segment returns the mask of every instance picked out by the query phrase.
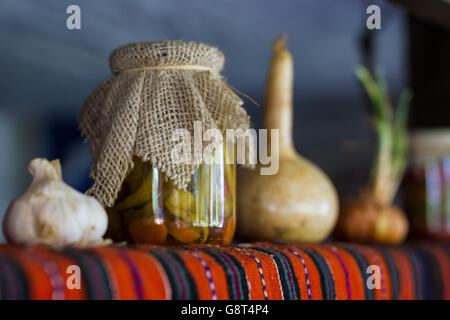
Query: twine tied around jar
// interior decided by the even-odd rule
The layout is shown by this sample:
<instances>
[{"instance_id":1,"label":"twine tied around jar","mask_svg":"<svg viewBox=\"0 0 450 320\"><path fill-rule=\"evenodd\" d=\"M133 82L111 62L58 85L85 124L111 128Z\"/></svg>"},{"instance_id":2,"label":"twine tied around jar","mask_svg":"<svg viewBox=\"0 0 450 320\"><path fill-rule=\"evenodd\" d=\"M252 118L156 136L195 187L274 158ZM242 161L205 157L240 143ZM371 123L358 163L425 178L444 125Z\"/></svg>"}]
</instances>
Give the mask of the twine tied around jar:
<instances>
[{"instance_id":1,"label":"twine tied around jar","mask_svg":"<svg viewBox=\"0 0 450 320\"><path fill-rule=\"evenodd\" d=\"M172 140L172 134L175 129L185 129L194 135L194 122L201 121L203 133L209 129L219 129L224 133L225 129L246 130L249 126L249 118L242 106L243 102L223 79L220 74L224 64L224 56L217 48L199 43L179 41L152 42L134 43L115 50L110 57L110 67L115 76L106 80L92 92L84 104L78 118L80 130L89 142L92 155L92 164L90 176L95 182L87 192L96 197L103 205L108 207L113 205L125 177L133 168L132 156L138 156L143 162L149 162L165 173L166 177L179 189L185 189L199 164L175 163L171 158L171 152L178 142ZM203 141L203 147L209 144L209 141Z\"/></svg>"},{"instance_id":2,"label":"twine tied around jar","mask_svg":"<svg viewBox=\"0 0 450 320\"><path fill-rule=\"evenodd\" d=\"M141 71L148 70L190 70L201 71L214 72L214 70L210 68L199 65L176 65L174 66L152 66L133 68L120 71L119 74L121 74L131 72ZM253 98L235 88L227 82L227 86L234 92L245 97L251 101L254 104L259 107L261 105L260 104L256 102Z\"/></svg>"}]
</instances>

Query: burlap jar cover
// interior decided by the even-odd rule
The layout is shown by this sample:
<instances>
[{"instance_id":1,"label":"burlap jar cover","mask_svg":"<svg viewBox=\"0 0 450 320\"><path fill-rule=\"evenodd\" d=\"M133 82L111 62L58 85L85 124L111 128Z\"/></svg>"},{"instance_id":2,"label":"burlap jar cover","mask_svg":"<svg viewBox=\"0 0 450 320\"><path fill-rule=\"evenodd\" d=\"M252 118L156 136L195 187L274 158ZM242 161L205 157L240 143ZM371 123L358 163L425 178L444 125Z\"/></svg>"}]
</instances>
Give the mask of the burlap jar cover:
<instances>
[{"instance_id":1,"label":"burlap jar cover","mask_svg":"<svg viewBox=\"0 0 450 320\"><path fill-rule=\"evenodd\" d=\"M173 130L183 128L194 134L194 121L201 121L204 133L207 129L247 129L249 125L249 118L242 106L242 100L232 92L219 74L224 64L224 55L217 48L193 42L175 41L152 42L134 43L115 50L110 57L110 68L115 75L102 83L88 98L79 115L79 123L82 133L90 143L93 160L90 175L94 182L88 193L94 195L105 207L113 205L123 181L132 168L134 155L154 165L166 175L179 189L184 189L190 181L199 164L180 164L171 160L171 151L177 143L171 139ZM203 141L203 147L209 143Z\"/></svg>"}]
</instances>

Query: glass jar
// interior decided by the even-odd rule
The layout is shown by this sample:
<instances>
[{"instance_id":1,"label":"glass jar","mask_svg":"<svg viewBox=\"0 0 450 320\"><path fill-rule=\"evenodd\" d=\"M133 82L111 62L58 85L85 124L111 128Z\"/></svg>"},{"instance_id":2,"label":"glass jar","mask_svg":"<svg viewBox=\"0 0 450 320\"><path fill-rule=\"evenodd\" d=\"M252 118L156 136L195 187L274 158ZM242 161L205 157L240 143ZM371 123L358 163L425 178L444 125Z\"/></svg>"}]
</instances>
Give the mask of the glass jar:
<instances>
[{"instance_id":1,"label":"glass jar","mask_svg":"<svg viewBox=\"0 0 450 320\"><path fill-rule=\"evenodd\" d=\"M405 203L405 208L411 224L411 236L444 239L450 239L450 130L446 129L429 129L412 132L411 141L412 161L406 173L403 185L403 192Z\"/></svg>"},{"instance_id":2,"label":"glass jar","mask_svg":"<svg viewBox=\"0 0 450 320\"><path fill-rule=\"evenodd\" d=\"M118 197L113 207L107 209L110 222L106 236L118 241L125 241L138 244L154 244L158 245L167 244L203 244L226 245L230 244L235 233L236 215L235 191L236 181L236 165L232 153L227 152L224 143L224 148L219 148L219 154L216 161L212 164L203 163L194 173L191 181L185 190L177 189L158 168L150 164L142 162L138 157L133 158L134 168L127 176L122 186Z\"/></svg>"}]
</instances>

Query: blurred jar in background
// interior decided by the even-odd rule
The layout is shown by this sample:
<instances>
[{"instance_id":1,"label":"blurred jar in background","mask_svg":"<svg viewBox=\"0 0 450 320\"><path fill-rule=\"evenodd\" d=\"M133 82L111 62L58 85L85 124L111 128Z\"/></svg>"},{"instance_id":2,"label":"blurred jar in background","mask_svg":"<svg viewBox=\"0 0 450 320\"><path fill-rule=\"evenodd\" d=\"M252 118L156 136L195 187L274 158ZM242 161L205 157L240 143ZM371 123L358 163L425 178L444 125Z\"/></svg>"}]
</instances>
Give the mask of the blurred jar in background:
<instances>
[{"instance_id":1,"label":"blurred jar in background","mask_svg":"<svg viewBox=\"0 0 450 320\"><path fill-rule=\"evenodd\" d=\"M426 129L411 132L411 162L406 174L403 187L405 204L405 208L410 220L411 228L411 236L416 237L424 237L450 240L450 129Z\"/></svg>"}]
</instances>

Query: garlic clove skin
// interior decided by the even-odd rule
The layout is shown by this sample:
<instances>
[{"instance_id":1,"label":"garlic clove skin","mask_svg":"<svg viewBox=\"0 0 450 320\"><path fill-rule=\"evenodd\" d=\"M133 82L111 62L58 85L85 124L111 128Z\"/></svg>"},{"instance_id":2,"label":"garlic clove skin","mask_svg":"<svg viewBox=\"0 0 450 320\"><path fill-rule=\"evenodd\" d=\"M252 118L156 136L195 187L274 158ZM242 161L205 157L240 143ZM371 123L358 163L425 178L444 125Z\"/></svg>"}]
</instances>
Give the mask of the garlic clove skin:
<instances>
[{"instance_id":1,"label":"garlic clove skin","mask_svg":"<svg viewBox=\"0 0 450 320\"><path fill-rule=\"evenodd\" d=\"M13 201L8 208L3 221L3 232L8 242L25 245L46 244L58 248L70 245L81 246L100 244L107 227L107 215L104 209L96 199L85 195L75 190L63 182L61 176L59 162L50 162L45 159L38 158L30 162L29 169L33 176L33 181L25 193Z\"/></svg>"}]
</instances>

